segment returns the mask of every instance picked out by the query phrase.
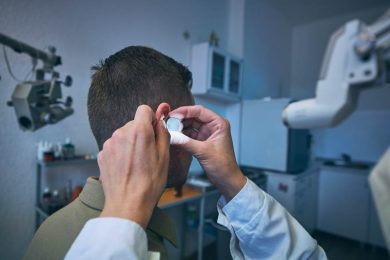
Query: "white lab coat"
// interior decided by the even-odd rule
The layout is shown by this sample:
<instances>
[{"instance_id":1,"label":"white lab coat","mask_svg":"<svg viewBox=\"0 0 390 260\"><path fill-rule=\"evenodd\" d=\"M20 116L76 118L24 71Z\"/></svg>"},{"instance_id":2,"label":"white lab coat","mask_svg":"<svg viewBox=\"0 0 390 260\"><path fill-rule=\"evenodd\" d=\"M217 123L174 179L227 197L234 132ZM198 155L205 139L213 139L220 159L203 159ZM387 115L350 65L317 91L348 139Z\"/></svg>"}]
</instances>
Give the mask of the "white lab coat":
<instances>
[{"instance_id":1,"label":"white lab coat","mask_svg":"<svg viewBox=\"0 0 390 260\"><path fill-rule=\"evenodd\" d=\"M220 198L217 207L219 214L218 223L228 228L232 235L230 243L230 249L233 259L327 259L324 251L299 223L275 200L248 179L247 183L243 188L232 200L227 203L224 197ZM129 220L114 218L97 218L88 221L66 255L65 260L78 259L159 259L159 253L147 252L147 238L143 229L137 224Z\"/></svg>"},{"instance_id":2,"label":"white lab coat","mask_svg":"<svg viewBox=\"0 0 390 260\"><path fill-rule=\"evenodd\" d=\"M381 226L382 231L385 239L388 250L390 250L390 148L388 148L386 152L382 157L370 174L369 178L369 182L371 190L375 203Z\"/></svg>"}]
</instances>

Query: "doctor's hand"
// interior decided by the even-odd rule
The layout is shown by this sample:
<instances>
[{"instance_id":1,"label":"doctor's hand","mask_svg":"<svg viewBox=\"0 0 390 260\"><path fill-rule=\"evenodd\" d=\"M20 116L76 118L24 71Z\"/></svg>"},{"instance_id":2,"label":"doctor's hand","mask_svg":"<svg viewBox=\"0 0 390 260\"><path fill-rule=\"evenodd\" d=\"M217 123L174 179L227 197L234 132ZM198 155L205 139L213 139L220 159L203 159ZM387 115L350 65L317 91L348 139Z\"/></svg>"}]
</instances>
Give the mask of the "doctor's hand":
<instances>
[{"instance_id":1,"label":"doctor's hand","mask_svg":"<svg viewBox=\"0 0 390 260\"><path fill-rule=\"evenodd\" d=\"M159 106L156 116L151 108L145 105L139 106L136 112L134 120L129 122L124 126L115 131L110 139L105 142L102 150L98 156L98 163L100 170L100 179L103 186L105 197L105 204L100 217L118 217L132 220L139 224L145 229L150 219L154 208L158 202L165 188L167 180L169 159L169 133L165 128L162 120L156 120L157 114L159 119L162 114L168 115L170 109L168 104L164 103Z\"/></svg>"},{"instance_id":2,"label":"doctor's hand","mask_svg":"<svg viewBox=\"0 0 390 260\"><path fill-rule=\"evenodd\" d=\"M178 145L196 157L206 173L211 183L215 185L225 198L229 201L242 189L246 182L246 178L242 173L237 163L235 158L229 122L215 113L201 106L185 106L172 111L168 116L183 119L183 133L190 138L184 138Z\"/></svg>"}]
</instances>

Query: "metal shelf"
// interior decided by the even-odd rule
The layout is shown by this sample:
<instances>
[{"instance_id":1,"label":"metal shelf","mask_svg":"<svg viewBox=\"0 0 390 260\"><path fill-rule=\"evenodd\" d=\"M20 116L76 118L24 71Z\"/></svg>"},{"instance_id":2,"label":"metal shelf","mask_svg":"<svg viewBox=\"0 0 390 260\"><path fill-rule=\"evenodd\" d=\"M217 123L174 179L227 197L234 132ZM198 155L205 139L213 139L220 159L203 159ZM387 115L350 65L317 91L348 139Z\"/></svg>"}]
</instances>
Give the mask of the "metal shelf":
<instances>
[{"instance_id":1,"label":"metal shelf","mask_svg":"<svg viewBox=\"0 0 390 260\"><path fill-rule=\"evenodd\" d=\"M83 164L92 163L92 162L96 163L98 161L95 159L85 159L85 156L76 156L75 158L71 159L66 159L68 160L63 159L51 161L45 161L37 160L37 164L44 167L51 167L62 166L78 164Z\"/></svg>"},{"instance_id":2,"label":"metal shelf","mask_svg":"<svg viewBox=\"0 0 390 260\"><path fill-rule=\"evenodd\" d=\"M35 208L36 216L36 231L43 220L44 220L50 215L46 212L39 206L40 202L42 188L41 190L41 183L42 175L43 169L54 167L68 166L93 164L97 165L97 159L85 159L86 155L79 155L72 159L64 160L65 159L50 161L45 161L37 160L36 163L36 204Z\"/></svg>"},{"instance_id":3,"label":"metal shelf","mask_svg":"<svg viewBox=\"0 0 390 260\"><path fill-rule=\"evenodd\" d=\"M48 218L50 215L51 214L49 214L43 210L40 206L37 205L36 207L35 205L35 209L38 214L44 219Z\"/></svg>"}]
</instances>

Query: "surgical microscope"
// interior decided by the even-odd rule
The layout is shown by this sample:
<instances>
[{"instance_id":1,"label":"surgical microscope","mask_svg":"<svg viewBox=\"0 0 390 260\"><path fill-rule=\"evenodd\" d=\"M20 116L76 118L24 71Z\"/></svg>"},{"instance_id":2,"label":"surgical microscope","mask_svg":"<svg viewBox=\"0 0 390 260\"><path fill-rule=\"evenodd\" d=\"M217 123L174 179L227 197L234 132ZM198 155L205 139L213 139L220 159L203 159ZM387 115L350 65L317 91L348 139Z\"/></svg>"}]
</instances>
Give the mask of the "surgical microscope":
<instances>
[{"instance_id":1,"label":"surgical microscope","mask_svg":"<svg viewBox=\"0 0 390 260\"><path fill-rule=\"evenodd\" d=\"M317 84L315 98L290 103L282 113L283 122L287 127L300 129L330 127L336 126L351 114L356 107L359 95L362 90L378 86L390 86L390 8L384 15L371 25L367 25L358 20L353 20L347 23L335 32L330 39L320 73L320 78ZM387 244L387 249L390 250L390 207L388 203L390 199L389 187L390 183L390 146L369 175L369 182L381 226L382 232Z\"/></svg>"},{"instance_id":2,"label":"surgical microscope","mask_svg":"<svg viewBox=\"0 0 390 260\"><path fill-rule=\"evenodd\" d=\"M362 90L385 85L389 86L390 82L390 8L384 15L371 25L367 25L358 20L353 20L347 23L340 28L332 35L328 44L318 82L317 82L315 98L308 99L290 103L284 110L282 114L282 118L285 125L290 128L302 129L328 127L333 127L337 125L350 115L355 110L358 100L359 94Z\"/></svg>"},{"instance_id":3,"label":"surgical microscope","mask_svg":"<svg viewBox=\"0 0 390 260\"><path fill-rule=\"evenodd\" d=\"M41 68L34 70L35 74L35 80L29 81L23 81L16 85L10 100L7 104L14 107L19 126L23 130L34 131L48 124L54 124L74 113L72 106L72 98L68 96L65 100L61 100L62 96L61 84L67 87L72 86L72 77L66 76L64 81L59 80L60 76L58 72L54 70L55 66L61 65L61 57L57 55L55 47L49 47L47 52L38 49L0 33L0 44L9 47L18 53L27 53L32 59L35 64L39 59L43 64Z\"/></svg>"}]
</instances>

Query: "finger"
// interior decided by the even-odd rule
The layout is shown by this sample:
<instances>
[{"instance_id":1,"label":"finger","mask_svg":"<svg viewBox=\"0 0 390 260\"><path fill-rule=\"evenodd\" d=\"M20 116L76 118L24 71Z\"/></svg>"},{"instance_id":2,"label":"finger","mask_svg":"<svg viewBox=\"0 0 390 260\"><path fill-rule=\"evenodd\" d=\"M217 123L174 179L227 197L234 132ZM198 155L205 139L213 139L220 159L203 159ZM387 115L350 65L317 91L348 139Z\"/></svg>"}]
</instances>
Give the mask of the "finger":
<instances>
[{"instance_id":1,"label":"finger","mask_svg":"<svg viewBox=\"0 0 390 260\"><path fill-rule=\"evenodd\" d=\"M168 161L169 159L169 151L170 139L170 135L168 131L165 127L163 121L164 120L158 120L156 127L156 142L157 150L159 157L162 160Z\"/></svg>"},{"instance_id":2,"label":"finger","mask_svg":"<svg viewBox=\"0 0 390 260\"><path fill-rule=\"evenodd\" d=\"M146 123L152 125L153 121L154 119L155 121L155 114L151 108L149 106L145 105L140 105L137 109L136 113L135 114L134 121L138 122L142 123L140 122Z\"/></svg>"},{"instance_id":3,"label":"finger","mask_svg":"<svg viewBox=\"0 0 390 260\"><path fill-rule=\"evenodd\" d=\"M182 120L183 128L188 128L192 127L190 128L200 129L201 126L205 124L193 118L187 118L189 119L184 119Z\"/></svg>"},{"instance_id":4,"label":"finger","mask_svg":"<svg viewBox=\"0 0 390 260\"><path fill-rule=\"evenodd\" d=\"M200 129L192 128L187 128L183 129L182 133L187 136L193 139L200 141L204 141L208 139L212 134L212 132L206 127L201 127Z\"/></svg>"},{"instance_id":5,"label":"finger","mask_svg":"<svg viewBox=\"0 0 390 260\"><path fill-rule=\"evenodd\" d=\"M187 143L190 139L191 138L182 133L177 131L170 131L170 143L173 145L178 145Z\"/></svg>"},{"instance_id":6,"label":"finger","mask_svg":"<svg viewBox=\"0 0 390 260\"><path fill-rule=\"evenodd\" d=\"M198 134L199 131L195 130L192 128L187 128L183 129L182 133L187 136L193 139L199 139L197 138Z\"/></svg>"},{"instance_id":7,"label":"finger","mask_svg":"<svg viewBox=\"0 0 390 260\"><path fill-rule=\"evenodd\" d=\"M209 136L218 129L217 125L220 118L210 123L203 123L195 119L191 118L192 119L184 119L182 120L183 126L183 130L182 132L186 135L194 139L202 141L207 140Z\"/></svg>"},{"instance_id":8,"label":"finger","mask_svg":"<svg viewBox=\"0 0 390 260\"><path fill-rule=\"evenodd\" d=\"M130 128L133 131L135 131L134 136L137 137L138 141L140 141L155 142L155 131L153 125L154 120L155 122L155 114L154 112L149 106L145 105L140 105L137 109L134 119L134 127ZM143 144L143 142L138 143ZM141 138L138 137L143 137Z\"/></svg>"},{"instance_id":9,"label":"finger","mask_svg":"<svg viewBox=\"0 0 390 260\"><path fill-rule=\"evenodd\" d=\"M171 144L180 147L191 154L197 156L201 152L203 148L203 144L201 141L195 140L179 132L171 132Z\"/></svg>"},{"instance_id":10,"label":"finger","mask_svg":"<svg viewBox=\"0 0 390 260\"><path fill-rule=\"evenodd\" d=\"M184 106L176 109L170 112L169 116L179 118L179 119L194 118L200 121L201 122L206 123L210 122L219 118L220 116L208 109L202 106L198 105L194 106Z\"/></svg>"}]
</instances>

